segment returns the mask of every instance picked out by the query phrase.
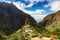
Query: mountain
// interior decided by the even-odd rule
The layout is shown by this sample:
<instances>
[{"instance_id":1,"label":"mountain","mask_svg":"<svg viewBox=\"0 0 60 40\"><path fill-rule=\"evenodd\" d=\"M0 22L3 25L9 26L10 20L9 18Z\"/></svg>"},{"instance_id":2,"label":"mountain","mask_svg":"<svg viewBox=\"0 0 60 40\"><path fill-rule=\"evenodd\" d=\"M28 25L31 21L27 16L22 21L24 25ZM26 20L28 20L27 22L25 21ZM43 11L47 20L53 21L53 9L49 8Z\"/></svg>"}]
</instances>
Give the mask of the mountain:
<instances>
[{"instance_id":1,"label":"mountain","mask_svg":"<svg viewBox=\"0 0 60 40\"><path fill-rule=\"evenodd\" d=\"M4 31L6 35L8 35L12 33L20 28L25 24L25 20L28 19L29 21L30 26L31 25L35 25L36 23L36 22L33 17L32 17L28 14L27 14L20 10L14 5L11 3L11 4L3 2L0 2L0 30Z\"/></svg>"},{"instance_id":2,"label":"mountain","mask_svg":"<svg viewBox=\"0 0 60 40\"><path fill-rule=\"evenodd\" d=\"M55 13L50 14L45 17L42 21L42 22L39 23L40 27L40 32L41 30L40 34L41 32L42 37L52 37L56 39L60 39L60 10Z\"/></svg>"},{"instance_id":3,"label":"mountain","mask_svg":"<svg viewBox=\"0 0 60 40\"><path fill-rule=\"evenodd\" d=\"M60 9L58 12L54 13L51 14L46 16L42 21L42 22L39 23L43 26L46 26L54 23L58 21L60 21Z\"/></svg>"}]
</instances>

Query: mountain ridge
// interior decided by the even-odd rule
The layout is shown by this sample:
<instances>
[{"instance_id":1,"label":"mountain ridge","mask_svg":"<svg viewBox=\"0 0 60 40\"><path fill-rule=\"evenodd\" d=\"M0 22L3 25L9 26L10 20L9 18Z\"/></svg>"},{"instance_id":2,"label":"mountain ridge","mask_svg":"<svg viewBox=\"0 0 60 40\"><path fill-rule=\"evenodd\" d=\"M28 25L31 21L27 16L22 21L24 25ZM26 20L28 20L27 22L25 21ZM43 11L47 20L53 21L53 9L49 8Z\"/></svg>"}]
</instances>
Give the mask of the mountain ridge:
<instances>
[{"instance_id":1,"label":"mountain ridge","mask_svg":"<svg viewBox=\"0 0 60 40\"><path fill-rule=\"evenodd\" d=\"M44 26L49 25L56 21L59 21L60 19L60 10L55 13L47 15L42 21L43 22L38 23Z\"/></svg>"},{"instance_id":2,"label":"mountain ridge","mask_svg":"<svg viewBox=\"0 0 60 40\"><path fill-rule=\"evenodd\" d=\"M24 24L25 26L25 19L28 18L30 22L30 25L35 25L36 22L33 17L32 17L28 14L27 14L20 10L14 5L11 3L11 4L3 2L0 2L0 30L2 30L7 34L9 34L17 30L23 26Z\"/></svg>"}]
</instances>

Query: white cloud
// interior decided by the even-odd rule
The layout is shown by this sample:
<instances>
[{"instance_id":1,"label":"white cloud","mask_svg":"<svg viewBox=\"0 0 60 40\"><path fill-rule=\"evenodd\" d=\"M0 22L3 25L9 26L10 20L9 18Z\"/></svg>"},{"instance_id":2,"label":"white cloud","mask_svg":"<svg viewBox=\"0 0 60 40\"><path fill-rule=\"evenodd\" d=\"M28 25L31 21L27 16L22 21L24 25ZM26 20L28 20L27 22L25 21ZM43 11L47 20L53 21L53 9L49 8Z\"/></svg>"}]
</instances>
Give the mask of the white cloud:
<instances>
[{"instance_id":1,"label":"white cloud","mask_svg":"<svg viewBox=\"0 0 60 40\"><path fill-rule=\"evenodd\" d=\"M24 0L25 2L29 2L31 3L26 6L27 7L32 7L33 5L38 3L39 2L44 2L46 0Z\"/></svg>"},{"instance_id":2,"label":"white cloud","mask_svg":"<svg viewBox=\"0 0 60 40\"><path fill-rule=\"evenodd\" d=\"M34 3L43 2L46 0L23 0L27 2L33 3L36 2Z\"/></svg>"},{"instance_id":3,"label":"white cloud","mask_svg":"<svg viewBox=\"0 0 60 40\"><path fill-rule=\"evenodd\" d=\"M48 2L59 1L60 1L60 0L47 0Z\"/></svg>"},{"instance_id":4,"label":"white cloud","mask_svg":"<svg viewBox=\"0 0 60 40\"><path fill-rule=\"evenodd\" d=\"M43 6L46 8L50 6L51 5L47 4Z\"/></svg>"},{"instance_id":5,"label":"white cloud","mask_svg":"<svg viewBox=\"0 0 60 40\"><path fill-rule=\"evenodd\" d=\"M28 4L30 5L25 5L25 4L20 2L19 0L18 2L14 2L12 3L20 6L20 7L25 8L31 7L35 4L33 3Z\"/></svg>"},{"instance_id":6,"label":"white cloud","mask_svg":"<svg viewBox=\"0 0 60 40\"><path fill-rule=\"evenodd\" d=\"M4 1L7 3L11 3L11 1Z\"/></svg>"},{"instance_id":7,"label":"white cloud","mask_svg":"<svg viewBox=\"0 0 60 40\"><path fill-rule=\"evenodd\" d=\"M23 10L25 13L32 15L42 15L40 14L45 13L45 10L37 10L35 11Z\"/></svg>"},{"instance_id":8,"label":"white cloud","mask_svg":"<svg viewBox=\"0 0 60 40\"><path fill-rule=\"evenodd\" d=\"M50 10L52 11L56 11L60 10L60 0L47 0L49 3L44 6L46 8L50 6L51 7Z\"/></svg>"},{"instance_id":9,"label":"white cloud","mask_svg":"<svg viewBox=\"0 0 60 40\"><path fill-rule=\"evenodd\" d=\"M4 1L6 0L2 0Z\"/></svg>"},{"instance_id":10,"label":"white cloud","mask_svg":"<svg viewBox=\"0 0 60 40\"><path fill-rule=\"evenodd\" d=\"M46 15L33 15L31 16L35 18L34 19L38 22L42 21L44 17L48 16Z\"/></svg>"},{"instance_id":11,"label":"white cloud","mask_svg":"<svg viewBox=\"0 0 60 40\"><path fill-rule=\"evenodd\" d=\"M25 8L25 4L20 2L20 1L16 2L13 2L13 3L19 10L20 8L23 9Z\"/></svg>"},{"instance_id":12,"label":"white cloud","mask_svg":"<svg viewBox=\"0 0 60 40\"><path fill-rule=\"evenodd\" d=\"M55 1L49 6L51 6L51 10L56 11L60 10L60 1Z\"/></svg>"},{"instance_id":13,"label":"white cloud","mask_svg":"<svg viewBox=\"0 0 60 40\"><path fill-rule=\"evenodd\" d=\"M37 15L38 14L45 13L45 10L36 10Z\"/></svg>"},{"instance_id":14,"label":"white cloud","mask_svg":"<svg viewBox=\"0 0 60 40\"><path fill-rule=\"evenodd\" d=\"M35 4L34 3L30 3L30 4L25 7L28 8L26 7L31 7Z\"/></svg>"},{"instance_id":15,"label":"white cloud","mask_svg":"<svg viewBox=\"0 0 60 40\"><path fill-rule=\"evenodd\" d=\"M0 0L0 2L4 1L6 0Z\"/></svg>"}]
</instances>

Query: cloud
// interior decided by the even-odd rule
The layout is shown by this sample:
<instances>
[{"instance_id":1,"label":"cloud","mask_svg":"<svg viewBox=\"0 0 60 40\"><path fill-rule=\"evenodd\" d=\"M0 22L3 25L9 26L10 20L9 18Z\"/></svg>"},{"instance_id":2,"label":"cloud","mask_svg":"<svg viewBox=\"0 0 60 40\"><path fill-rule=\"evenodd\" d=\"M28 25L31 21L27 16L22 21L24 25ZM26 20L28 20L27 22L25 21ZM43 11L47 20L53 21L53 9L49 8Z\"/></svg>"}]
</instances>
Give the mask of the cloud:
<instances>
[{"instance_id":1,"label":"cloud","mask_svg":"<svg viewBox=\"0 0 60 40\"><path fill-rule=\"evenodd\" d=\"M18 2L13 2L13 4L17 6L18 5L22 8L26 8L31 7L35 4L33 3L31 3L28 5L25 4L20 2L21 1L16 1Z\"/></svg>"},{"instance_id":2,"label":"cloud","mask_svg":"<svg viewBox=\"0 0 60 40\"><path fill-rule=\"evenodd\" d=\"M11 3L11 1L4 0L0 0L0 2L2 2Z\"/></svg>"},{"instance_id":3,"label":"cloud","mask_svg":"<svg viewBox=\"0 0 60 40\"><path fill-rule=\"evenodd\" d=\"M24 1L32 3L44 2L46 0L24 0Z\"/></svg>"},{"instance_id":4,"label":"cloud","mask_svg":"<svg viewBox=\"0 0 60 40\"><path fill-rule=\"evenodd\" d=\"M26 13L32 15L42 15L40 14L45 13L45 10L37 10L33 11L27 10L22 10Z\"/></svg>"},{"instance_id":5,"label":"cloud","mask_svg":"<svg viewBox=\"0 0 60 40\"><path fill-rule=\"evenodd\" d=\"M35 18L34 19L38 22L42 21L44 17L48 16L46 15L30 15Z\"/></svg>"},{"instance_id":6,"label":"cloud","mask_svg":"<svg viewBox=\"0 0 60 40\"><path fill-rule=\"evenodd\" d=\"M36 10L35 14L36 13L38 14L45 13L45 10Z\"/></svg>"},{"instance_id":7,"label":"cloud","mask_svg":"<svg viewBox=\"0 0 60 40\"><path fill-rule=\"evenodd\" d=\"M26 6L27 7L32 7L33 5L38 3L39 2L44 2L46 0L24 0L25 2L29 2L31 3Z\"/></svg>"},{"instance_id":8,"label":"cloud","mask_svg":"<svg viewBox=\"0 0 60 40\"><path fill-rule=\"evenodd\" d=\"M31 7L35 4L34 3L30 3L30 4L25 7L28 8L26 7Z\"/></svg>"},{"instance_id":9,"label":"cloud","mask_svg":"<svg viewBox=\"0 0 60 40\"><path fill-rule=\"evenodd\" d=\"M14 5L19 9L24 9L25 8L25 4L20 2L20 1L16 2L13 2Z\"/></svg>"},{"instance_id":10,"label":"cloud","mask_svg":"<svg viewBox=\"0 0 60 40\"><path fill-rule=\"evenodd\" d=\"M50 6L51 7L50 10L52 11L56 11L60 10L60 0L47 0L49 3L43 6L46 8Z\"/></svg>"},{"instance_id":11,"label":"cloud","mask_svg":"<svg viewBox=\"0 0 60 40\"><path fill-rule=\"evenodd\" d=\"M0 2L4 1L6 0L0 0Z\"/></svg>"},{"instance_id":12,"label":"cloud","mask_svg":"<svg viewBox=\"0 0 60 40\"><path fill-rule=\"evenodd\" d=\"M43 6L46 8L50 6L51 5L47 4Z\"/></svg>"},{"instance_id":13,"label":"cloud","mask_svg":"<svg viewBox=\"0 0 60 40\"><path fill-rule=\"evenodd\" d=\"M51 10L56 11L60 10L60 1L55 1L49 6L51 6Z\"/></svg>"}]
</instances>

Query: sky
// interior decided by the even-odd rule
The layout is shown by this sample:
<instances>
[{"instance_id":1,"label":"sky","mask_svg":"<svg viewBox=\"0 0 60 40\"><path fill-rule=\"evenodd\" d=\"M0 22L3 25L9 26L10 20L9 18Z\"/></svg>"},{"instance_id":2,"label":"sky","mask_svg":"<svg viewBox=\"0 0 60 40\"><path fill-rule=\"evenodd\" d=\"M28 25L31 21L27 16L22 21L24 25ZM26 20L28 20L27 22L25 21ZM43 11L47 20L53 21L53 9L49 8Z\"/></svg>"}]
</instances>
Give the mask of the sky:
<instances>
[{"instance_id":1,"label":"sky","mask_svg":"<svg viewBox=\"0 0 60 40\"><path fill-rule=\"evenodd\" d=\"M43 20L43 18L47 16L47 15L58 11L59 9L60 11L60 0L0 0L0 2L3 2L12 3L20 10L21 10L26 13L29 14L38 22L42 20Z\"/></svg>"}]
</instances>

